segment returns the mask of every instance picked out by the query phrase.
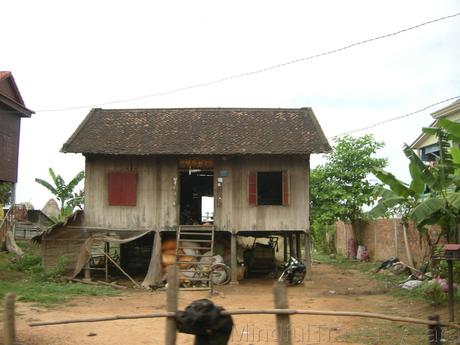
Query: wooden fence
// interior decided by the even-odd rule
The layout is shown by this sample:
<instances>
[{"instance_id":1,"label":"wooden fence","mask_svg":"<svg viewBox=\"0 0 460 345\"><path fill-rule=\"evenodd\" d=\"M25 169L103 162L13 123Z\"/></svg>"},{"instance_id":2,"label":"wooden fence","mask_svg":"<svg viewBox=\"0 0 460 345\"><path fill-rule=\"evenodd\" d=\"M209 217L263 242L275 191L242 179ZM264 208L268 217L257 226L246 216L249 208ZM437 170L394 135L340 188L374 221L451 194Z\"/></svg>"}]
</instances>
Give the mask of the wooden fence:
<instances>
[{"instance_id":1,"label":"wooden fence","mask_svg":"<svg viewBox=\"0 0 460 345\"><path fill-rule=\"evenodd\" d=\"M422 319L393 316L381 314L362 312L338 311L310 310L301 310L289 309L288 305L287 290L285 283L276 282L274 286L274 291L275 309L227 310L220 311L221 316L234 315L263 314L272 314L276 315L277 333L278 344L288 345L292 345L292 337L290 315L313 315L332 316L355 317L386 320L390 321L424 325L428 326L428 344L433 345L437 345L441 344L441 327L452 328L460 330L460 324L448 322L441 322L438 315L429 316L426 320ZM177 332L176 318L176 314L178 310L178 278L177 269L171 266L168 272L169 281L166 293L166 311L152 314L130 315L116 315L107 317L78 319L29 323L29 326L34 327L78 323L96 322L133 319L156 318L166 318L166 322L165 345L175 345ZM13 345L15 341L14 300L14 295L9 294L5 297L4 312L4 345Z\"/></svg>"}]
</instances>

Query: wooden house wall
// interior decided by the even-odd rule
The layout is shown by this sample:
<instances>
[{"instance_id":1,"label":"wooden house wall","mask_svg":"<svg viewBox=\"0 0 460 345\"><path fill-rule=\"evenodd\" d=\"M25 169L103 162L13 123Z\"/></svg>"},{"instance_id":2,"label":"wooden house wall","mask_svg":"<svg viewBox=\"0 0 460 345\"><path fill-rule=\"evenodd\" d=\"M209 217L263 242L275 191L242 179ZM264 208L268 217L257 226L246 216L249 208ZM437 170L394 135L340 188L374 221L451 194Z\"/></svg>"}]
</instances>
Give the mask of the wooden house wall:
<instances>
[{"instance_id":1,"label":"wooden house wall","mask_svg":"<svg viewBox=\"0 0 460 345\"><path fill-rule=\"evenodd\" d=\"M249 230L306 230L308 226L309 208L308 172L309 166L308 157L299 155L289 156L249 156L229 157L225 159L219 158L215 160L215 211L214 220L217 228L234 231ZM289 180L289 205L257 206L250 206L248 202L248 177L250 172L262 172L265 171L287 171ZM222 187L218 186L217 179L222 170L228 171L228 177L223 177Z\"/></svg>"},{"instance_id":2,"label":"wooden house wall","mask_svg":"<svg viewBox=\"0 0 460 345\"><path fill-rule=\"evenodd\" d=\"M18 114L12 113L12 109L1 104L0 105L0 177L0 181L17 182L18 154L19 146L20 124L20 117Z\"/></svg>"},{"instance_id":3,"label":"wooden house wall","mask_svg":"<svg viewBox=\"0 0 460 345\"><path fill-rule=\"evenodd\" d=\"M246 156L214 157L214 201L215 205L214 218L216 229L232 231L249 230L306 230L308 226L309 209L308 192L308 160L306 156L293 155L291 156ZM148 229L176 229L179 219L179 203L178 158L162 156L151 157L95 156L86 156L85 203L85 226L92 227L133 230ZM287 171L289 178L289 205L269 206L250 206L248 202L248 173L258 171ZM137 172L137 206L108 206L108 173L113 172ZM218 182L221 171L226 171L228 176L222 177L222 183Z\"/></svg>"},{"instance_id":4,"label":"wooden house wall","mask_svg":"<svg viewBox=\"0 0 460 345\"><path fill-rule=\"evenodd\" d=\"M167 229L177 226L178 214L178 206L176 202L177 194L177 160L173 158L160 157L86 156L85 198L85 225L89 227L96 227L135 230L146 229ZM136 206L108 206L108 176L109 172L137 172L137 199Z\"/></svg>"}]
</instances>

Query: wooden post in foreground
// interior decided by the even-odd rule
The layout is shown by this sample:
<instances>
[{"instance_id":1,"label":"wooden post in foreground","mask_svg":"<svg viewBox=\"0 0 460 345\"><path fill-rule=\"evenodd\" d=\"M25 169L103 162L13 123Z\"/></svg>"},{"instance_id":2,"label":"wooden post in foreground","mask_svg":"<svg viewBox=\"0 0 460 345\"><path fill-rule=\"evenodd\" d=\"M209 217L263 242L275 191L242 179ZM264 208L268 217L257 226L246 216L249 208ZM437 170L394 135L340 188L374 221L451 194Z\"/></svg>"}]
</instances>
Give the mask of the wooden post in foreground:
<instances>
[{"instance_id":1,"label":"wooden post in foreground","mask_svg":"<svg viewBox=\"0 0 460 345\"><path fill-rule=\"evenodd\" d=\"M177 267L174 265L169 265L167 273L167 280L168 284L166 294L166 311L176 313L178 306L178 276ZM175 317L167 317L166 322L165 345L176 345L176 321Z\"/></svg>"},{"instance_id":2,"label":"wooden post in foreground","mask_svg":"<svg viewBox=\"0 0 460 345\"><path fill-rule=\"evenodd\" d=\"M278 342L278 344L283 345L292 345L292 335L289 317L289 315L276 315ZM280 309L288 309L288 304L287 291L286 284L282 282L275 282L274 287L274 296L275 308Z\"/></svg>"},{"instance_id":3,"label":"wooden post in foreground","mask_svg":"<svg viewBox=\"0 0 460 345\"><path fill-rule=\"evenodd\" d=\"M4 299L4 306L3 319L4 323L3 327L4 339L4 345L14 345L16 340L15 319L15 295L9 292Z\"/></svg>"},{"instance_id":4,"label":"wooden post in foreground","mask_svg":"<svg viewBox=\"0 0 460 345\"><path fill-rule=\"evenodd\" d=\"M439 345L441 344L442 332L440 325L429 325L428 328L428 344L431 345ZM435 321L439 322L441 320L440 319L439 315L432 315L428 317L429 322L430 321Z\"/></svg>"}]
</instances>

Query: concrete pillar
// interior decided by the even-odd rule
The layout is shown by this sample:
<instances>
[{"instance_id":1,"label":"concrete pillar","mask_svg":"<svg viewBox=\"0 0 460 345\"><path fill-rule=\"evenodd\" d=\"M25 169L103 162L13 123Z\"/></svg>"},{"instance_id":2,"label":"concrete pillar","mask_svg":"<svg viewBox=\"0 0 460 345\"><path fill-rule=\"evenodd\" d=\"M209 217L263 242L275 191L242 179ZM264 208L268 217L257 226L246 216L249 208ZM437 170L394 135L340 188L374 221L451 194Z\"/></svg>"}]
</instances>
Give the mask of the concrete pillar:
<instances>
[{"instance_id":1,"label":"concrete pillar","mask_svg":"<svg viewBox=\"0 0 460 345\"><path fill-rule=\"evenodd\" d=\"M293 234L291 233L289 233L289 254L290 258L292 256L296 257L295 252L293 237Z\"/></svg>"}]
</instances>

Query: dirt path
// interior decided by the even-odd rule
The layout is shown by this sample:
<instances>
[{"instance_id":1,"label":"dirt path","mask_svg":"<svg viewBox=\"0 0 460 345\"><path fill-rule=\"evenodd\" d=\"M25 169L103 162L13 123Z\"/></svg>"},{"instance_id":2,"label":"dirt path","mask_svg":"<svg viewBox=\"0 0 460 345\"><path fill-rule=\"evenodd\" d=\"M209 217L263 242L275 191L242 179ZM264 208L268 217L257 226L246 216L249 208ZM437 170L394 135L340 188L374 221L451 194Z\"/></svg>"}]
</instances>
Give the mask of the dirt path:
<instances>
[{"instance_id":1,"label":"dirt path","mask_svg":"<svg viewBox=\"0 0 460 345\"><path fill-rule=\"evenodd\" d=\"M41 309L25 304L19 304L18 336L21 344L33 345L44 344L50 345L91 344L105 345L164 344L164 319L148 319L76 324L31 328L27 326L27 322L37 321L109 316L113 314L137 314L163 311L165 307L165 294L161 292L145 292L133 291L117 297L88 297L75 299L65 305L50 309ZM409 303L389 295L381 284L370 280L362 274L353 270L344 271L329 265L314 265L313 280L303 286L288 288L289 304L291 308L306 309L341 310L376 312L426 318L431 310L425 303ZM293 337L296 344L419 344L425 337L426 330L424 326L401 325L389 322L340 317L296 316L293 319ZM215 303L229 309L273 308L272 289L273 280L266 280L246 280L238 286L225 286L219 288L220 294L211 298ZM276 344L275 319L273 315L234 316L235 325L230 344ZM195 299L208 298L207 292L180 292L179 307L183 308ZM193 337L179 333L177 344L193 344Z\"/></svg>"}]
</instances>

